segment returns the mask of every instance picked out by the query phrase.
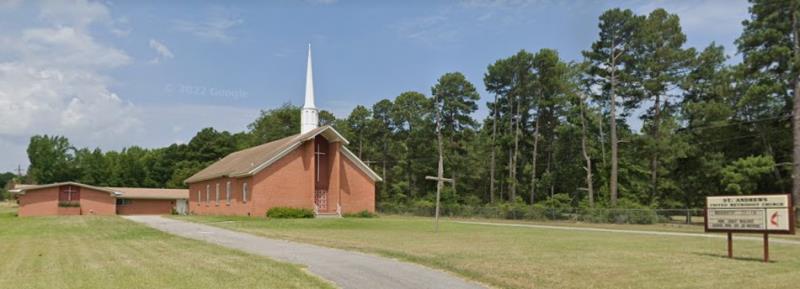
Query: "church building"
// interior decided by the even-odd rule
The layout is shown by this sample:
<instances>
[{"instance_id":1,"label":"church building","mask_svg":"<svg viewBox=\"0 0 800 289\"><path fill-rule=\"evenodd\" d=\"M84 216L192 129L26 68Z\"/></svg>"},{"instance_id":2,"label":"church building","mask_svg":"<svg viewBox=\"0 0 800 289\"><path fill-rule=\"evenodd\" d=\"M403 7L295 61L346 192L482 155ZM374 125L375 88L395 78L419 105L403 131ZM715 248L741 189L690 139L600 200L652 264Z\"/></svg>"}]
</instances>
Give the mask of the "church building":
<instances>
[{"instance_id":1,"label":"church building","mask_svg":"<svg viewBox=\"0 0 800 289\"><path fill-rule=\"evenodd\" d=\"M348 141L331 126L319 126L318 111L315 105L311 53L309 44L307 64L305 102L301 112L301 129L298 134L232 153L214 163L185 180L189 188L189 213L204 215L235 215L264 216L269 209L275 207L312 208L317 215L339 215L363 211L375 212L375 183L381 181L380 177L346 147Z\"/></svg>"}]
</instances>

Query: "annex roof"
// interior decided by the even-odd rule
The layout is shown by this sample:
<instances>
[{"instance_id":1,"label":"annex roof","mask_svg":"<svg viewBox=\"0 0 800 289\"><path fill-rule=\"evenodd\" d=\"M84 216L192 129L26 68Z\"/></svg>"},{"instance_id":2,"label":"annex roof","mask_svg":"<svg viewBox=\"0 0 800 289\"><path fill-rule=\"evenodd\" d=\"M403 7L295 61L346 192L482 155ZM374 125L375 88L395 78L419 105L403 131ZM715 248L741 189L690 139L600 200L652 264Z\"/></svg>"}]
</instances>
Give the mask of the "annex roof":
<instances>
[{"instance_id":1,"label":"annex roof","mask_svg":"<svg viewBox=\"0 0 800 289\"><path fill-rule=\"evenodd\" d=\"M95 186L74 182L60 182L56 183L37 185L16 185L15 188L9 191L14 194L20 195L24 195L28 191L30 191L42 189L67 185L77 186L99 191L106 192L115 197L119 196L121 193L114 190L110 188L104 187Z\"/></svg>"},{"instance_id":2,"label":"annex roof","mask_svg":"<svg viewBox=\"0 0 800 289\"><path fill-rule=\"evenodd\" d=\"M121 187L113 187L109 188L122 194L117 198L132 199L189 199L189 193L188 189L173 189L151 188L143 188Z\"/></svg>"},{"instance_id":3,"label":"annex roof","mask_svg":"<svg viewBox=\"0 0 800 289\"><path fill-rule=\"evenodd\" d=\"M30 191L42 189L67 185L72 185L109 193L112 197L131 199L188 199L189 193L187 189L171 189L149 188L112 187L107 187L95 186L74 182L61 182L57 183L38 185L18 184L9 192L19 195L23 195L28 191Z\"/></svg>"}]
</instances>

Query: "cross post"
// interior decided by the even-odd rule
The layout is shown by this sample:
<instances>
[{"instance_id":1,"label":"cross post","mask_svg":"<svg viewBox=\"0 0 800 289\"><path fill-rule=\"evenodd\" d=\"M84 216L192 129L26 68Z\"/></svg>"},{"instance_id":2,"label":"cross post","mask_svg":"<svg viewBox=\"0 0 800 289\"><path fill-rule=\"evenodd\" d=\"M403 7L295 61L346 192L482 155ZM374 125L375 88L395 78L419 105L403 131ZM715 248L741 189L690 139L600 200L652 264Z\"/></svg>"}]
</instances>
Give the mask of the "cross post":
<instances>
[{"instance_id":1,"label":"cross post","mask_svg":"<svg viewBox=\"0 0 800 289\"><path fill-rule=\"evenodd\" d=\"M426 176L425 179L428 180L433 180L437 181L436 203L435 212L435 232L438 232L439 224L440 201L440 196L441 190L443 186L443 182L448 182L453 183L453 179L441 177L441 171L438 177L432 176Z\"/></svg>"}]
</instances>

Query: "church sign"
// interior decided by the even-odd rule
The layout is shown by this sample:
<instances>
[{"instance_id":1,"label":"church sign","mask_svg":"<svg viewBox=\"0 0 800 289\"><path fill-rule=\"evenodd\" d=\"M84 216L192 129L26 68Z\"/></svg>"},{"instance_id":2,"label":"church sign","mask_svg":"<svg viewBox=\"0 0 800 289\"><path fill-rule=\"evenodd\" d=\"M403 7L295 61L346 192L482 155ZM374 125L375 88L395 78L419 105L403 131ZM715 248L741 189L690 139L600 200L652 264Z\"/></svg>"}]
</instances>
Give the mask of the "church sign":
<instances>
[{"instance_id":1,"label":"church sign","mask_svg":"<svg viewBox=\"0 0 800 289\"><path fill-rule=\"evenodd\" d=\"M773 195L727 196L714 196L706 197L705 220L705 232L722 232L727 233L728 258L733 258L733 233L763 233L764 262L769 262L769 234L795 234L795 220L792 196L788 194Z\"/></svg>"},{"instance_id":2,"label":"church sign","mask_svg":"<svg viewBox=\"0 0 800 289\"><path fill-rule=\"evenodd\" d=\"M705 232L730 232L753 233L794 234L794 223L795 219L793 215L791 195L787 194L778 195L723 196L706 197Z\"/></svg>"}]
</instances>

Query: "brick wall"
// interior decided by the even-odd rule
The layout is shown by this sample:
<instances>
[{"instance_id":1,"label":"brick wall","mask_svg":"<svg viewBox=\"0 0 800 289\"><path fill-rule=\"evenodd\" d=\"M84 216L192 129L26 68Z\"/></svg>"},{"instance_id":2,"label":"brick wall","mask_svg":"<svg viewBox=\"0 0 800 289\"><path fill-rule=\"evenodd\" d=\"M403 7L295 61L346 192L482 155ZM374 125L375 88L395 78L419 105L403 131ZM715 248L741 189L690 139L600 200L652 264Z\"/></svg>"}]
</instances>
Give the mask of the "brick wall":
<instances>
[{"instance_id":1,"label":"brick wall","mask_svg":"<svg viewBox=\"0 0 800 289\"><path fill-rule=\"evenodd\" d=\"M342 156L340 164L342 169L340 182L341 192L342 213L352 213L366 210L370 212L375 212L375 182L368 176L351 161L346 157Z\"/></svg>"},{"instance_id":2,"label":"brick wall","mask_svg":"<svg viewBox=\"0 0 800 289\"><path fill-rule=\"evenodd\" d=\"M80 190L80 206L82 215L116 215L116 198L111 196L109 192L97 191L82 187Z\"/></svg>"},{"instance_id":3,"label":"brick wall","mask_svg":"<svg viewBox=\"0 0 800 289\"><path fill-rule=\"evenodd\" d=\"M315 146L313 141L307 141L290 153L252 177L240 178L220 178L189 184L189 212L193 214L208 215L241 215L262 216L272 207L314 208L315 170L314 152ZM329 200L329 211L335 213L337 202L341 202L343 212L356 212L364 210L375 212L375 195L374 182L354 164L340 153L340 143L333 143L328 146L329 163L323 168L331 176L328 180ZM248 203L241 202L242 185L245 181L249 185ZM226 201L226 184L229 180L232 185L232 198L230 206ZM220 184L220 203L216 203L216 184ZM206 185L210 188L210 202L206 202ZM198 203L198 191L201 195Z\"/></svg>"},{"instance_id":4,"label":"brick wall","mask_svg":"<svg viewBox=\"0 0 800 289\"><path fill-rule=\"evenodd\" d=\"M246 215L252 212L253 184L250 177L242 178L229 178L225 177L189 184L189 191L188 210L191 214L210 215ZM243 201L243 184L247 182L248 192L247 200ZM231 193L230 204L227 200L227 184L230 180L231 186ZM216 189L218 183L219 185L219 204L216 200ZM207 185L209 189L208 195L206 191Z\"/></svg>"},{"instance_id":5,"label":"brick wall","mask_svg":"<svg viewBox=\"0 0 800 289\"><path fill-rule=\"evenodd\" d=\"M52 187L38 190L29 191L24 194L17 197L19 203L18 216L35 216L58 215L59 211L58 202L58 197L59 187Z\"/></svg>"},{"instance_id":6,"label":"brick wall","mask_svg":"<svg viewBox=\"0 0 800 289\"><path fill-rule=\"evenodd\" d=\"M263 216L267 210L273 207L288 207L313 209L314 195L314 173L315 167L313 142L308 141L275 163L260 172L253 177L254 183L254 203L252 209L255 215Z\"/></svg>"},{"instance_id":7,"label":"brick wall","mask_svg":"<svg viewBox=\"0 0 800 289\"><path fill-rule=\"evenodd\" d=\"M116 214L116 200L108 192L98 191L82 187L80 189L80 208L68 207L58 207L58 199L59 187L52 187L36 190L27 191L24 195L18 196L19 203L18 216L25 216L69 215L81 214L86 215L112 215Z\"/></svg>"}]
</instances>

